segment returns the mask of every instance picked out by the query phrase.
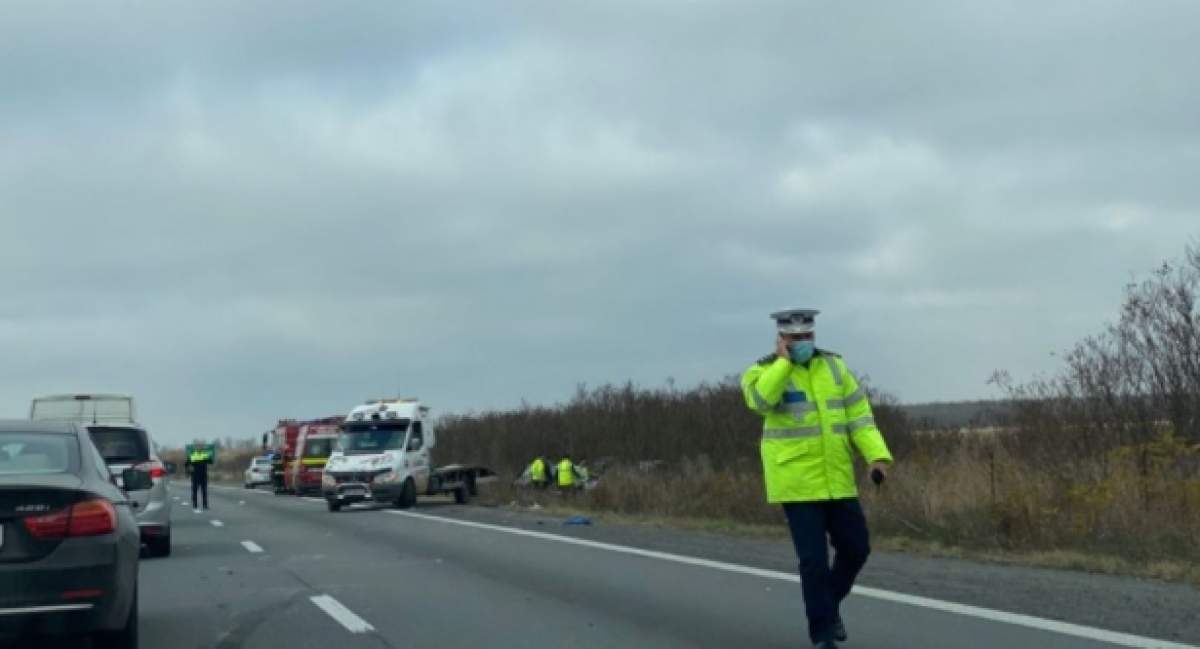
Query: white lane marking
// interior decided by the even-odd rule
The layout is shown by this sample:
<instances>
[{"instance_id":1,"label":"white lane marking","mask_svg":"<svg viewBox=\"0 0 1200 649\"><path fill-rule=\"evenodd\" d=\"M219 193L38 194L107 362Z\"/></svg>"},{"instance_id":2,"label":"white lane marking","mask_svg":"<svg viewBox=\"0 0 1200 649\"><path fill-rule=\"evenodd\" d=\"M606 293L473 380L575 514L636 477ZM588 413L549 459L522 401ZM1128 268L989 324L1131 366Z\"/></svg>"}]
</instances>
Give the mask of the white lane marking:
<instances>
[{"instance_id":1,"label":"white lane marking","mask_svg":"<svg viewBox=\"0 0 1200 649\"><path fill-rule=\"evenodd\" d=\"M328 595L320 595L309 598L314 604L352 633L365 633L375 631L374 627L358 616L332 597Z\"/></svg>"},{"instance_id":2,"label":"white lane marking","mask_svg":"<svg viewBox=\"0 0 1200 649\"><path fill-rule=\"evenodd\" d=\"M860 596L1041 630L1138 649L1197 649L1193 645L1189 645L1019 614L856 585L852 592ZM717 561L552 534L548 533L404 511L385 510L390 514L535 538L665 561L788 582L799 583L800 577L794 574Z\"/></svg>"},{"instance_id":3,"label":"white lane marking","mask_svg":"<svg viewBox=\"0 0 1200 649\"><path fill-rule=\"evenodd\" d=\"M253 553L260 553L264 552L263 548L254 542L249 540L245 540L240 543L248 552Z\"/></svg>"},{"instance_id":4,"label":"white lane marking","mask_svg":"<svg viewBox=\"0 0 1200 649\"><path fill-rule=\"evenodd\" d=\"M209 522L215 527L223 527L224 525L222 521L213 519Z\"/></svg>"}]
</instances>

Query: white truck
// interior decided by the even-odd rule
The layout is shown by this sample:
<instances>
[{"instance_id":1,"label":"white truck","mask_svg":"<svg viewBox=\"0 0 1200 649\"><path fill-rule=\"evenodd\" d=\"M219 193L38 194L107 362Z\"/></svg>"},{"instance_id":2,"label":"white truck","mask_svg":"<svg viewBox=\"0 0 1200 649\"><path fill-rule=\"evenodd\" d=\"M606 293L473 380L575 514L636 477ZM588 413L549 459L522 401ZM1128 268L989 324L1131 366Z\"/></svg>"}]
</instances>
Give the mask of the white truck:
<instances>
[{"instance_id":1,"label":"white truck","mask_svg":"<svg viewBox=\"0 0 1200 649\"><path fill-rule=\"evenodd\" d=\"M322 492L330 512L337 512L345 505L367 501L390 503L399 508L411 508L419 495L453 494L456 503L466 503L476 492L479 481L496 479L491 472L481 467L450 465L435 468L432 453L437 439L428 416L429 408L416 399L382 399L369 401L352 409L340 427L338 442L325 467L322 477Z\"/></svg>"}]
</instances>

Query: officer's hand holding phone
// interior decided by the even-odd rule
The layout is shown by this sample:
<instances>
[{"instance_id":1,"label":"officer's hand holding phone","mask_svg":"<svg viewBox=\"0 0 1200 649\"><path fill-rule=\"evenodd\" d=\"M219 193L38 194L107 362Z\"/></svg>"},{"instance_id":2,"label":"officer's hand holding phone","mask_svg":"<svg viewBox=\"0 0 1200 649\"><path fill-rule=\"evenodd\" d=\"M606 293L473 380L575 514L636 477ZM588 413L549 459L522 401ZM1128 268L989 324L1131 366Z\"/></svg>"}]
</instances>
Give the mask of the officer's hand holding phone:
<instances>
[{"instance_id":1,"label":"officer's hand holding phone","mask_svg":"<svg viewBox=\"0 0 1200 649\"><path fill-rule=\"evenodd\" d=\"M779 358L790 359L791 358L787 340L781 335L777 335L777 342L776 353Z\"/></svg>"}]
</instances>

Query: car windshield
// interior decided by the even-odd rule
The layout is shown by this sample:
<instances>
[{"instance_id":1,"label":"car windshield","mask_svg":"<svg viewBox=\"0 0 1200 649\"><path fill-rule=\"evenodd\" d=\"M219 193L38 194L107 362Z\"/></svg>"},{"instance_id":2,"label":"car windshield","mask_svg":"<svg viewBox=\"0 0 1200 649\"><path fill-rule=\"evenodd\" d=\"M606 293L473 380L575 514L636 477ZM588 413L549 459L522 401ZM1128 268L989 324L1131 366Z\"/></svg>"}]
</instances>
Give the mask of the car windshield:
<instances>
[{"instance_id":1,"label":"car windshield","mask_svg":"<svg viewBox=\"0 0 1200 649\"><path fill-rule=\"evenodd\" d=\"M336 441L334 438L322 438L307 440L303 453L303 457L314 458L326 458L330 456Z\"/></svg>"},{"instance_id":2,"label":"car windshield","mask_svg":"<svg viewBox=\"0 0 1200 649\"><path fill-rule=\"evenodd\" d=\"M23 433L1 432L0 437L0 475L29 475L77 472L79 463L79 450L77 438L73 435L53 433Z\"/></svg>"},{"instance_id":3,"label":"car windshield","mask_svg":"<svg viewBox=\"0 0 1200 649\"><path fill-rule=\"evenodd\" d=\"M409 423L408 419L376 422L358 422L344 425L343 430L338 440L338 448L347 454L358 454L377 453L387 450L398 450L403 448L405 435Z\"/></svg>"},{"instance_id":4,"label":"car windshield","mask_svg":"<svg viewBox=\"0 0 1200 649\"><path fill-rule=\"evenodd\" d=\"M253 466L271 466L271 459L268 457L258 457L253 459Z\"/></svg>"},{"instance_id":5,"label":"car windshield","mask_svg":"<svg viewBox=\"0 0 1200 649\"><path fill-rule=\"evenodd\" d=\"M139 429L122 427L91 427L89 431L92 439L104 460L109 464L125 463L134 464L150 460L149 449L145 433Z\"/></svg>"}]
</instances>

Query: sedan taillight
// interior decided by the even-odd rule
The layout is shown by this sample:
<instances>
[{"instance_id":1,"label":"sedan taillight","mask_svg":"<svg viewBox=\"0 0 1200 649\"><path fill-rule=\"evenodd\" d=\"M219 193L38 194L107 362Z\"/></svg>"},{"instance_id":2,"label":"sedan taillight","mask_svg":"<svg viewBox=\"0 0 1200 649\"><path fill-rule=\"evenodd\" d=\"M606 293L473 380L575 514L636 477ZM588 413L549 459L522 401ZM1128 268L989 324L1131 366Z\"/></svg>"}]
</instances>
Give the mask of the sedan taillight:
<instances>
[{"instance_id":1,"label":"sedan taillight","mask_svg":"<svg viewBox=\"0 0 1200 649\"><path fill-rule=\"evenodd\" d=\"M81 501L70 507L43 515L24 518L25 529L35 538L46 540L101 535L115 532L117 519L115 508L109 501L101 499Z\"/></svg>"},{"instance_id":2,"label":"sedan taillight","mask_svg":"<svg viewBox=\"0 0 1200 649\"><path fill-rule=\"evenodd\" d=\"M152 461L145 462L134 467L135 469L145 471L149 473L152 479L157 479L164 478L166 475L165 466L159 461L150 460Z\"/></svg>"}]
</instances>

